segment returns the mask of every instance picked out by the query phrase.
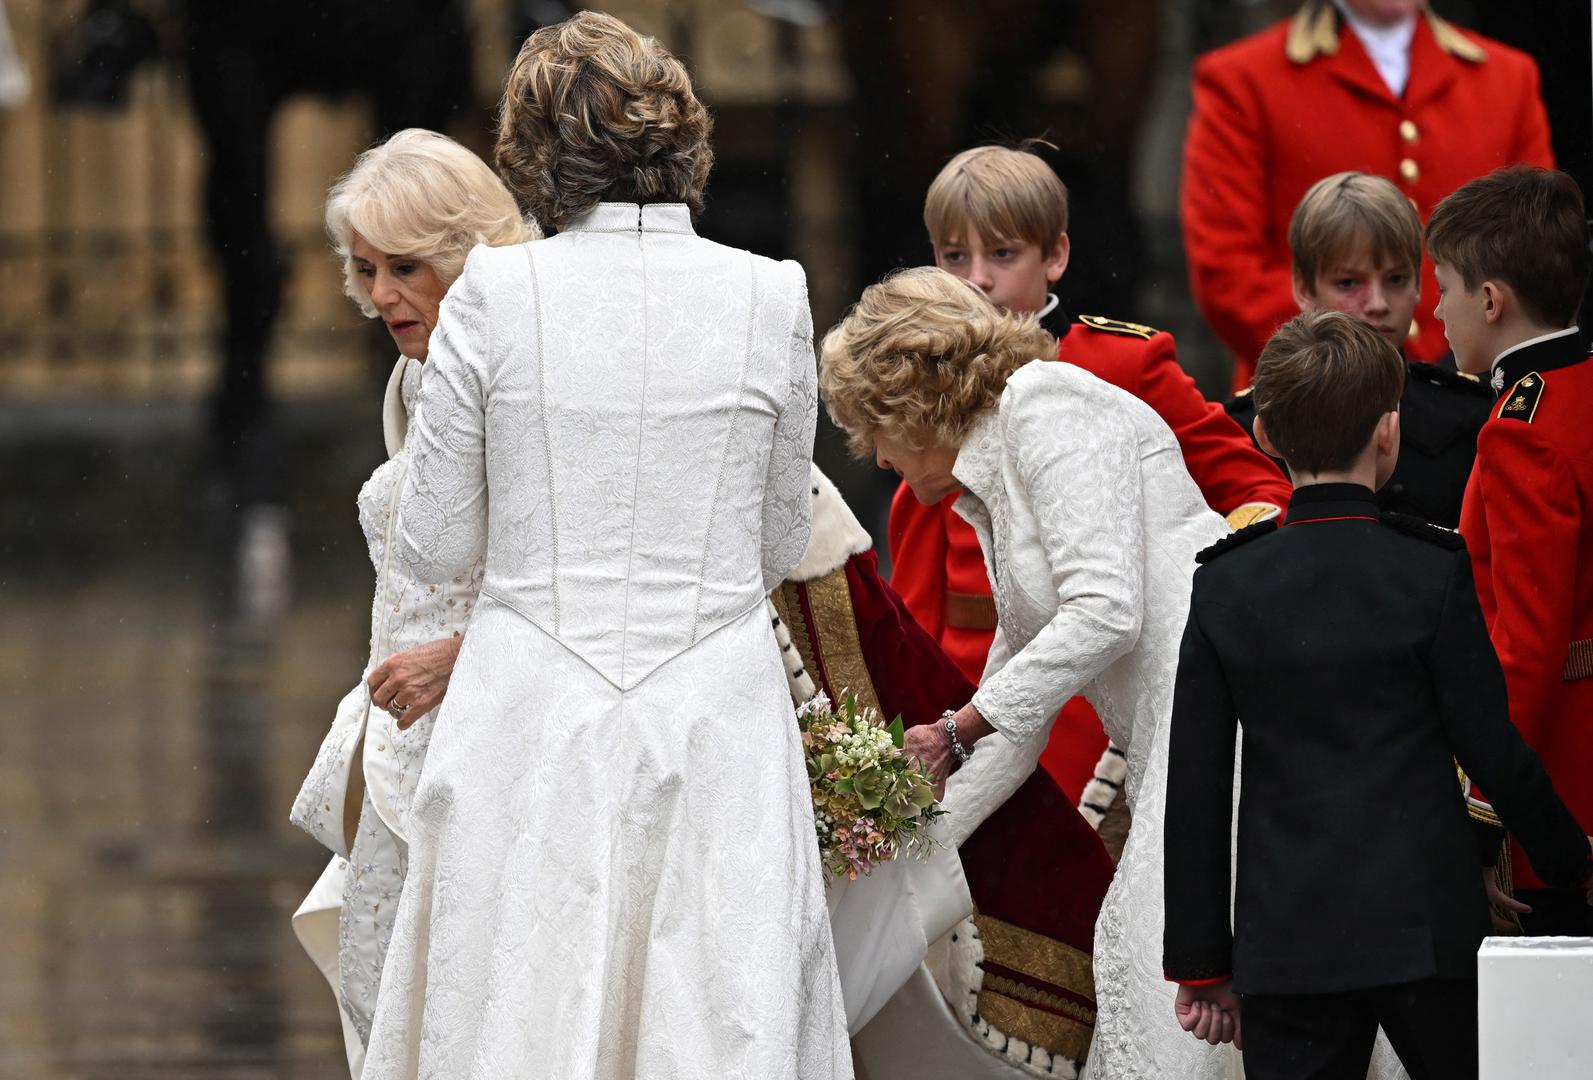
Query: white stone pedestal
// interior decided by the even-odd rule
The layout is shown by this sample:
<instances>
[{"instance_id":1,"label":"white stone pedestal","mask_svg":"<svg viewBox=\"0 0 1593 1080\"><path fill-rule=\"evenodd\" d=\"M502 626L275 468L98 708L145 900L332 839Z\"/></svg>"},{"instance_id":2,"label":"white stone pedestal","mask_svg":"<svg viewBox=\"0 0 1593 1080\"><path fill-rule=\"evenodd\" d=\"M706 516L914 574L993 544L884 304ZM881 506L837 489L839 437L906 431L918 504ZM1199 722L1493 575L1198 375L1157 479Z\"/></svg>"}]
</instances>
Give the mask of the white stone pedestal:
<instances>
[{"instance_id":1,"label":"white stone pedestal","mask_svg":"<svg viewBox=\"0 0 1593 1080\"><path fill-rule=\"evenodd\" d=\"M1546 938L1488 937L1478 953L1480 1080L1587 1080L1593 1076L1593 938Z\"/></svg>"}]
</instances>

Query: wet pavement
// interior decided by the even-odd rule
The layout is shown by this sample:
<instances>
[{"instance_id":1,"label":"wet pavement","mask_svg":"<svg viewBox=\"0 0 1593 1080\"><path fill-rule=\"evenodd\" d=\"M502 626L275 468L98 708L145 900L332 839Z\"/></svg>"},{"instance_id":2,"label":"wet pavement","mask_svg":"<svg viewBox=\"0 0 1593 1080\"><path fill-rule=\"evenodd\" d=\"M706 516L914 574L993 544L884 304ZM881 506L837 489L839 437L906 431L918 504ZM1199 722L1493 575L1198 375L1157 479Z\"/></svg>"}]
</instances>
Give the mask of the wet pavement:
<instances>
[{"instance_id":1,"label":"wet pavement","mask_svg":"<svg viewBox=\"0 0 1593 1080\"><path fill-rule=\"evenodd\" d=\"M282 462L292 496L287 516L258 521L239 577L238 518L222 489L203 483L198 425L182 410L155 420L129 405L94 416L87 405L53 417L0 406L0 1080L337 1078L347 1075L331 993L292 935L289 917L323 865L327 854L285 818L338 698L357 679L365 658L372 575L354 514L354 493L382 452L374 395L371 402L319 407L291 419L293 454Z\"/></svg>"}]
</instances>

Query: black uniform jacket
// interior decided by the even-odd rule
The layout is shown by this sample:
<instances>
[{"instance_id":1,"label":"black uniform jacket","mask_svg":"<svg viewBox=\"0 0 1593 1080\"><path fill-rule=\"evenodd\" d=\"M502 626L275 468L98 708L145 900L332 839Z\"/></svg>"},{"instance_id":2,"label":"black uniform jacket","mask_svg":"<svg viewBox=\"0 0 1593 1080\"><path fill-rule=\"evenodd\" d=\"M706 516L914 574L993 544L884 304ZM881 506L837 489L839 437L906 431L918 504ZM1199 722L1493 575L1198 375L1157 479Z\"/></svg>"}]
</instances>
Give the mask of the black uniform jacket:
<instances>
[{"instance_id":1,"label":"black uniform jacket","mask_svg":"<svg viewBox=\"0 0 1593 1080\"><path fill-rule=\"evenodd\" d=\"M1475 455L1477 435L1488 416L1494 396L1486 384L1443 364L1408 362L1405 390L1401 399L1401 449L1394 473L1376 496L1379 508L1409 514L1448 528L1458 527L1462 500ZM1254 397L1247 391L1228 400L1224 408L1254 437Z\"/></svg>"},{"instance_id":2,"label":"black uniform jacket","mask_svg":"<svg viewBox=\"0 0 1593 1080\"><path fill-rule=\"evenodd\" d=\"M1482 880L1455 761L1493 795L1495 808L1544 878L1574 886L1589 873L1588 841L1509 720L1503 677L1483 622L1464 545L1458 535L1403 515L1380 512L1369 488L1325 483L1296 490L1283 525L1261 522L1200 553L1175 687L1165 819L1165 974L1185 983L1231 976L1240 993L1327 993L1434 977L1473 977L1477 947L1490 928ZM1243 723L1236 889L1230 933L1230 853L1235 735Z\"/></svg>"}]
</instances>

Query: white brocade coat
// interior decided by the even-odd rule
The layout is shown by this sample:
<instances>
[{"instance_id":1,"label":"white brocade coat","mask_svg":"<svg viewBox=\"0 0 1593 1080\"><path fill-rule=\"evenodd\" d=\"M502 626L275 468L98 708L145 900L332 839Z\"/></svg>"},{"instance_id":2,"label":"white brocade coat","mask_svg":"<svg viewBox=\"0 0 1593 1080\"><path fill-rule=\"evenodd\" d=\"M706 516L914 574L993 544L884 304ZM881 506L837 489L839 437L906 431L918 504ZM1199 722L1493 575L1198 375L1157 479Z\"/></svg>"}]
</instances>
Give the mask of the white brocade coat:
<instances>
[{"instance_id":1,"label":"white brocade coat","mask_svg":"<svg viewBox=\"0 0 1593 1080\"><path fill-rule=\"evenodd\" d=\"M1076 694L1088 699L1128 761L1126 793L1134 816L1129 838L1097 924L1095 947L1097 1023L1088 1063L1090 1078L1168 1078L1215 1080L1239 1074L1232 1047L1211 1048L1177 1027L1173 1014L1174 987L1162 979L1162 832L1168 720L1196 553L1229 533L1223 519L1207 507L1166 424L1142 401L1072 365L1034 362L1012 375L996 409L975 422L958 453L953 473L965 489L954 508L977 532L991 580L1000 625L974 704L998 731L948 783L948 803L965 787L982 799L1003 801L1032 771L1060 706Z\"/></svg>"},{"instance_id":2,"label":"white brocade coat","mask_svg":"<svg viewBox=\"0 0 1593 1080\"><path fill-rule=\"evenodd\" d=\"M683 205L602 204L551 239L504 249L476 248L443 304L424 373L395 552L423 580L447 580L486 537L485 578L408 817L409 865L370 1040L365 1078L636 1077L830 1078L852 1075L805 768L764 594L801 559L809 532L808 474L816 410L812 334L802 270L698 239Z\"/></svg>"},{"instance_id":3,"label":"white brocade coat","mask_svg":"<svg viewBox=\"0 0 1593 1080\"><path fill-rule=\"evenodd\" d=\"M340 1012L352 1076L359 1077L385 955L405 871L404 823L423 765L436 711L422 715L402 732L388 712L373 706L363 678L394 654L465 631L481 585L482 559L479 551L467 567L444 584L418 582L391 556L399 485L408 465L407 433L420 381L421 361L400 357L390 378L383 407L383 428L389 459L379 465L357 495L359 521L377 577L372 603L370 657L359 683L342 698L289 817L335 853L333 858L292 919L296 936L330 983ZM345 813L356 813L353 846L347 843Z\"/></svg>"}]
</instances>

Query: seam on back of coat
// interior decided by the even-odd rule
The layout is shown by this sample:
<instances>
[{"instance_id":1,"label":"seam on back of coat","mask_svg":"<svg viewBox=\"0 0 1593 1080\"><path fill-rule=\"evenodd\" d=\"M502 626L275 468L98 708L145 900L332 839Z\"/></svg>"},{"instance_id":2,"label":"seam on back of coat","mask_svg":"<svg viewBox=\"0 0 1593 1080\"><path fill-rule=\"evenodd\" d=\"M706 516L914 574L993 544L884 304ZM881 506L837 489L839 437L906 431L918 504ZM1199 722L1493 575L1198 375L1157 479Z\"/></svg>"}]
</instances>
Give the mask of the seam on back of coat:
<instances>
[{"instance_id":1,"label":"seam on back of coat","mask_svg":"<svg viewBox=\"0 0 1593 1080\"><path fill-rule=\"evenodd\" d=\"M698 639L702 590L729 456L738 431L753 345L758 303L757 272L751 252L745 252L748 277L748 307L746 335L740 374L730 422L724 444L706 526L701 557L696 581L691 634L690 640L694 645Z\"/></svg>"},{"instance_id":2,"label":"seam on back of coat","mask_svg":"<svg viewBox=\"0 0 1593 1080\"><path fill-rule=\"evenodd\" d=\"M647 234L639 225L634 234L637 239L640 266L642 338L641 357L641 381L636 433L636 445L631 498L631 519L625 571L625 589L621 628L621 653L619 667L619 681L622 686L626 682L629 634L629 606L632 588L632 571L636 538L637 509L640 496L640 477L642 458L642 449L648 400L646 391L648 374L650 335L648 316L649 293L646 256Z\"/></svg>"},{"instance_id":3,"label":"seam on back of coat","mask_svg":"<svg viewBox=\"0 0 1593 1080\"><path fill-rule=\"evenodd\" d=\"M560 630L560 594L559 590L558 521L550 418L547 411L545 388L545 368L547 359L543 344L543 308L540 300L539 281L531 243L524 246L529 271L535 323L537 386L537 401L541 421L549 511L548 515L551 553L550 579L553 597L553 636L557 636Z\"/></svg>"}]
</instances>

